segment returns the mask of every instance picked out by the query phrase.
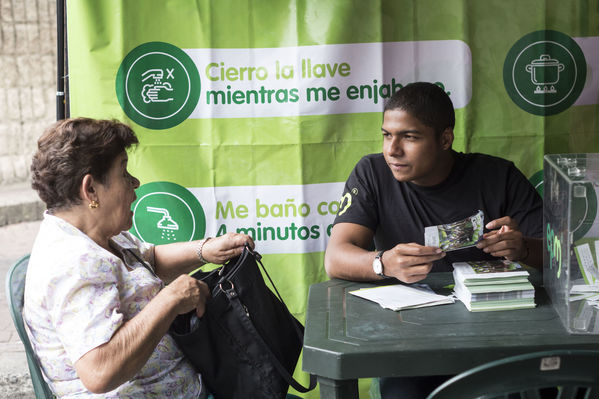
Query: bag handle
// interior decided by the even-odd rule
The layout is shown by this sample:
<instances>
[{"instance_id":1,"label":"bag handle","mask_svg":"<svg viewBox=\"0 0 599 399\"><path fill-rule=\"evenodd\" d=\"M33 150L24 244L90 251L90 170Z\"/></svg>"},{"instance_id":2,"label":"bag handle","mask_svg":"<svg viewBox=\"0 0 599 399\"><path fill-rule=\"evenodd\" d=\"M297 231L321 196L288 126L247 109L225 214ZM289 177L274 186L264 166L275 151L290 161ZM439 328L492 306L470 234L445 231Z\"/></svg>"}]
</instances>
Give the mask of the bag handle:
<instances>
[{"instance_id":1,"label":"bag handle","mask_svg":"<svg viewBox=\"0 0 599 399\"><path fill-rule=\"evenodd\" d=\"M147 261L143 260L140 256L136 254L136 252L129 248L126 248L126 251L135 257L137 261L147 269L154 277L159 278L156 273L155 270L148 265Z\"/></svg>"},{"instance_id":2,"label":"bag handle","mask_svg":"<svg viewBox=\"0 0 599 399\"><path fill-rule=\"evenodd\" d=\"M275 285L267 271L265 267L261 261L262 257L258 252L252 251L250 247L246 245L248 251L254 258L261 267L263 272L267 277L276 294L278 298L283 304L289 315L291 316L291 312L289 312L288 308L282 297L278 291ZM296 332L298 333L298 337L303 340L303 334L300 329L296 327Z\"/></svg>"},{"instance_id":3,"label":"bag handle","mask_svg":"<svg viewBox=\"0 0 599 399\"><path fill-rule=\"evenodd\" d=\"M256 329L250 319L248 318L249 321L252 326L255 333L260 339L266 349L266 353L268 354L279 373L294 389L301 393L305 393L315 388L317 383L315 375L310 374L310 379L309 386L305 387L298 382L293 377L285 368ZM261 261L262 256L257 252L253 251L246 243L245 248L253 257L261 267L271 284L278 298L286 309L286 313L291 320L298 338L303 342L303 332L298 326L295 319L292 315L273 282ZM237 296L234 300L240 301Z\"/></svg>"}]
</instances>

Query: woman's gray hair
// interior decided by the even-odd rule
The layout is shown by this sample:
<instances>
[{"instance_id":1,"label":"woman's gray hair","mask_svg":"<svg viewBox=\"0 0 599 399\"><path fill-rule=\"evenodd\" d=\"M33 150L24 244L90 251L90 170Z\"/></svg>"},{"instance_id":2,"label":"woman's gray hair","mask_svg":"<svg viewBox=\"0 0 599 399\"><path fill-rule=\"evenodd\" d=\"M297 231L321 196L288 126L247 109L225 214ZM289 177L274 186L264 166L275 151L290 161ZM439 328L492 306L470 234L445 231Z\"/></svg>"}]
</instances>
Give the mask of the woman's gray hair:
<instances>
[{"instance_id":1,"label":"woman's gray hair","mask_svg":"<svg viewBox=\"0 0 599 399\"><path fill-rule=\"evenodd\" d=\"M116 120L99 120L87 118L74 118L59 121L48 128L38 140L38 148L31 163L32 188L36 190L49 211L68 208L81 202L79 195L80 186L84 176L90 174L101 183L105 182L106 175L116 157L124 151L139 142L133 130L128 126Z\"/></svg>"}]
</instances>

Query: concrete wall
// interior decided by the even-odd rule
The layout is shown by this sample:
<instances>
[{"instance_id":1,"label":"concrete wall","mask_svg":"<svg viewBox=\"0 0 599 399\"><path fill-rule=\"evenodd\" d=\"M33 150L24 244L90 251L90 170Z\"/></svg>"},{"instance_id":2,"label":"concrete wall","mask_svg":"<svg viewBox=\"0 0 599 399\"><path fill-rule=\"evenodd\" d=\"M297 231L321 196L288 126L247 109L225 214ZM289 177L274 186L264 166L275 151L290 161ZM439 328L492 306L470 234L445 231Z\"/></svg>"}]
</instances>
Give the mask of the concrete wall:
<instances>
[{"instance_id":1,"label":"concrete wall","mask_svg":"<svg viewBox=\"0 0 599 399\"><path fill-rule=\"evenodd\" d=\"M0 0L0 190L4 191L5 186L28 185L31 157L36 147L37 139L46 127L55 120L56 66L56 0Z\"/></svg>"}]
</instances>

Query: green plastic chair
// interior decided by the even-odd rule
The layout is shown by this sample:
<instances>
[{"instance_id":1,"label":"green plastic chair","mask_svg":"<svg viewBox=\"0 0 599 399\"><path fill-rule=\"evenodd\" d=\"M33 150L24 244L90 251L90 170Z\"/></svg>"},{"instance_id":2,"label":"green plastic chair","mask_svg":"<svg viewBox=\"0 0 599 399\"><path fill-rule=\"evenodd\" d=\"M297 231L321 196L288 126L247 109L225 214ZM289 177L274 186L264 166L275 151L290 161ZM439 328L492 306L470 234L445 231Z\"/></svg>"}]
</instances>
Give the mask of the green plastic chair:
<instances>
[{"instance_id":1,"label":"green plastic chair","mask_svg":"<svg viewBox=\"0 0 599 399\"><path fill-rule=\"evenodd\" d=\"M24 301L25 278L29 259L29 254L20 259L12 266L8 272L6 280L6 292L9 309L11 316L18 334L24 346L30 375L35 394L37 399L54 399L55 397L44 379L37 359L29 340L23 323L22 312Z\"/></svg>"},{"instance_id":2,"label":"green plastic chair","mask_svg":"<svg viewBox=\"0 0 599 399\"><path fill-rule=\"evenodd\" d=\"M497 398L544 398L551 397L563 399L569 399L580 398L591 399L599 398L599 351L593 350L554 350L515 356L491 362L474 368L457 375L440 386L429 395L427 399L465 399L482 398L486 399Z\"/></svg>"}]
</instances>

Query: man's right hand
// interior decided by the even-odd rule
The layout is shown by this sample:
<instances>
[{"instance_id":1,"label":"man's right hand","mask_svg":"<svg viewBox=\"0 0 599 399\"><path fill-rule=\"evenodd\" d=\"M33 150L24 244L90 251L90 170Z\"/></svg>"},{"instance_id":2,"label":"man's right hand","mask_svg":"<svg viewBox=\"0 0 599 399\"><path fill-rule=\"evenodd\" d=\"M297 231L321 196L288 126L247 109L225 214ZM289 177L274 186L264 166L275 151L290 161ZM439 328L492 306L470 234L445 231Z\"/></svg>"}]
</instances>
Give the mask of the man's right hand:
<instances>
[{"instance_id":1,"label":"man's right hand","mask_svg":"<svg viewBox=\"0 0 599 399\"><path fill-rule=\"evenodd\" d=\"M384 252L382 257L383 269L385 276L394 277L405 283L412 283L425 279L432 268L433 262L444 257L445 253L440 248L425 246L415 243L410 243L406 244L399 244L391 249Z\"/></svg>"},{"instance_id":2,"label":"man's right hand","mask_svg":"<svg viewBox=\"0 0 599 399\"><path fill-rule=\"evenodd\" d=\"M198 280L186 274L182 274L163 289L164 293L171 295L176 303L177 314L183 314L195 309L198 317L202 317L205 311L206 300L211 296L210 290L208 286L205 282Z\"/></svg>"}]
</instances>

